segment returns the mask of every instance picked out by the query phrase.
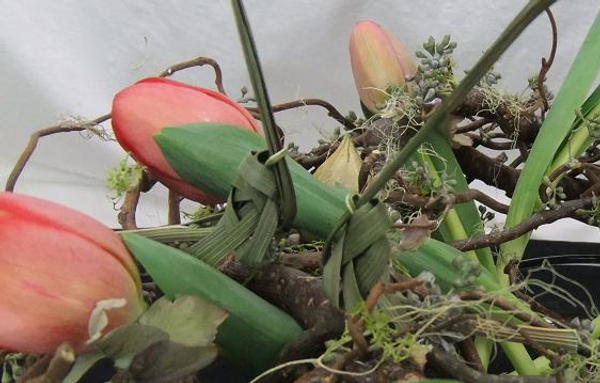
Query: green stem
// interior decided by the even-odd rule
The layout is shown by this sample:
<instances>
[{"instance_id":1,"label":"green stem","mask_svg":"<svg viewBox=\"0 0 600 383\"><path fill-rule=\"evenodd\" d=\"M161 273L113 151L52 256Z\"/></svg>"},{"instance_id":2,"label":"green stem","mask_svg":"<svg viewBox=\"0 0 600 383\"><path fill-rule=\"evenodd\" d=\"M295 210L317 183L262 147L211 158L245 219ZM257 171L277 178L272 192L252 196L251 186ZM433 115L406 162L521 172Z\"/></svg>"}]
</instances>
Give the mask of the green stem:
<instances>
[{"instance_id":1,"label":"green stem","mask_svg":"<svg viewBox=\"0 0 600 383\"><path fill-rule=\"evenodd\" d=\"M543 376L548 376L552 374L553 370L550 364L550 362L546 357L542 356L533 360L534 365L535 365L538 370L539 374ZM512 372L507 375L517 375L519 374L515 371Z\"/></svg>"},{"instance_id":2,"label":"green stem","mask_svg":"<svg viewBox=\"0 0 600 383\"><path fill-rule=\"evenodd\" d=\"M509 342L501 342L500 344L503 350L511 362L511 363L519 375L523 376L526 375L540 375L537 367L526 350L525 346L519 343Z\"/></svg>"},{"instance_id":3,"label":"green stem","mask_svg":"<svg viewBox=\"0 0 600 383\"><path fill-rule=\"evenodd\" d=\"M483 367L485 372L488 369L492 354L493 346L493 342L492 340L482 336L476 336L474 341L476 350L478 354Z\"/></svg>"},{"instance_id":4,"label":"green stem","mask_svg":"<svg viewBox=\"0 0 600 383\"><path fill-rule=\"evenodd\" d=\"M594 328L592 333L590 336L591 339L596 339L600 338L600 316L597 316L592 322L593 328Z\"/></svg>"},{"instance_id":5,"label":"green stem","mask_svg":"<svg viewBox=\"0 0 600 383\"><path fill-rule=\"evenodd\" d=\"M459 193L466 192L469 187L462 170L458 162L446 137L441 136L438 132L432 132L426 141L438 155L429 157L439 174L443 170L452 179L456 182L453 188L455 193ZM458 215L466 235L463 239L484 234L484 226L477 208L475 202L472 201L461 204L455 205L453 209ZM488 271L493 272L495 269L495 265L490 248L481 248L474 251L479 261ZM443 222L440 228L440 232L443 236L447 236L451 239L445 239L447 242L453 240L448 225Z\"/></svg>"},{"instance_id":6,"label":"green stem","mask_svg":"<svg viewBox=\"0 0 600 383\"><path fill-rule=\"evenodd\" d=\"M600 114L600 85L598 85L592 94L588 98L581 108L581 115L578 115L573 124L571 130L571 135L555 157L546 174L549 174L562 165L571 161L582 154L585 149L596 139L592 136L585 120L597 120Z\"/></svg>"},{"instance_id":7,"label":"green stem","mask_svg":"<svg viewBox=\"0 0 600 383\"><path fill-rule=\"evenodd\" d=\"M590 145L590 138L588 129L581 125L578 130L574 132L570 139L567 143L557 155L545 174L549 174L562 165L571 161L586 148Z\"/></svg>"},{"instance_id":8,"label":"green stem","mask_svg":"<svg viewBox=\"0 0 600 383\"><path fill-rule=\"evenodd\" d=\"M455 240L460 240L467 239L468 235L459 216L459 215L455 208L451 208L448 212L443 222L447 227L450 234L450 238L444 238L445 241L449 242ZM437 170L429 155L424 153L419 156L423 165L427 167L428 172L434 184L440 184L443 182L439 175ZM472 260L478 260L477 255L474 250L465 252L465 255Z\"/></svg>"}]
</instances>

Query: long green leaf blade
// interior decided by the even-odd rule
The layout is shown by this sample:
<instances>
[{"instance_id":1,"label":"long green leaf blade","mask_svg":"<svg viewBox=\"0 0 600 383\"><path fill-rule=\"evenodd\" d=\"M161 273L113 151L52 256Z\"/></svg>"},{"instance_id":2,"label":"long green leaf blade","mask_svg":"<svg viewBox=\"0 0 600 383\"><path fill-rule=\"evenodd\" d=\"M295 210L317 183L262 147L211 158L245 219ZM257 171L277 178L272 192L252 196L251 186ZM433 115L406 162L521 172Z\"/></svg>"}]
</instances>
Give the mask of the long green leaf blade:
<instances>
[{"instance_id":1,"label":"long green leaf blade","mask_svg":"<svg viewBox=\"0 0 600 383\"><path fill-rule=\"evenodd\" d=\"M258 54L243 4L241 0L232 0L235 17L245 57L258 106L261 113L261 118L266 136L270 154L273 155L282 149L282 139L279 135L276 125L259 59ZM273 166L281 203L279 207L281 211L281 218L284 225L289 225L292 221L296 212L296 205L294 189L289 169L285 161L278 161Z\"/></svg>"},{"instance_id":2,"label":"long green leaf blade","mask_svg":"<svg viewBox=\"0 0 600 383\"><path fill-rule=\"evenodd\" d=\"M583 153L593 142L597 138L590 134L590 129L586 126L583 117L587 120L597 120L600 115L600 85L598 85L594 91L587 99L581 108L581 116L577 116L571 129L571 135L562 146L548 170L547 175L563 164L567 163Z\"/></svg>"},{"instance_id":3,"label":"long green leaf blade","mask_svg":"<svg viewBox=\"0 0 600 383\"><path fill-rule=\"evenodd\" d=\"M479 235L484 234L484 227L478 210L473 200L462 204L455 205L444 222L439 226L443 237L446 242L457 240L467 239ZM457 183L454 187L454 192L458 193L465 192L468 188L468 184L447 139L437 132L432 132L428 137L427 141L441 158L434 156L428 156L438 172L444 171ZM488 247L475 250L475 253L481 264L489 271L494 270L494 263L491 251Z\"/></svg>"},{"instance_id":4,"label":"long green leaf blade","mask_svg":"<svg viewBox=\"0 0 600 383\"><path fill-rule=\"evenodd\" d=\"M575 110L581 106L600 69L600 12L590 29L586 38L580 49L537 137L532 148L525 166L517 183L505 225L510 229L530 217L539 202L539 197L536 192L541 184L549 166L564 139L568 136L572 123L575 119ZM501 257L497 267L498 273L502 276L505 267L512 258L521 259L529 237L525 235L501 245Z\"/></svg>"},{"instance_id":5,"label":"long green leaf blade","mask_svg":"<svg viewBox=\"0 0 600 383\"><path fill-rule=\"evenodd\" d=\"M181 295L197 295L227 310L228 317L219 329L216 342L225 353L235 359L246 363L258 369L264 369L272 366L281 350L300 335L302 330L293 318L264 300L217 270L179 250L131 233L126 233L122 235L127 246L144 267L161 289L170 297Z\"/></svg>"}]
</instances>

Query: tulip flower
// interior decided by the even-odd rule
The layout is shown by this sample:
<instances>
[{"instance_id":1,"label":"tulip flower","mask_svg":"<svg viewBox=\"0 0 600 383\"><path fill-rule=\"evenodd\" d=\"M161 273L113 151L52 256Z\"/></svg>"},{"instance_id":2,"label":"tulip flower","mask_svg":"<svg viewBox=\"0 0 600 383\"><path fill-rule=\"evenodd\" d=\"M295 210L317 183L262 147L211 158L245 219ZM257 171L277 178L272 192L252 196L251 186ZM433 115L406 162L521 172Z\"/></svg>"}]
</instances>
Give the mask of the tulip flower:
<instances>
[{"instance_id":1,"label":"tulip flower","mask_svg":"<svg viewBox=\"0 0 600 383\"><path fill-rule=\"evenodd\" d=\"M388 97L386 90L393 86L401 86L405 84L406 78L416 73L417 67L406 47L401 42L378 24L372 21L365 20L356 24L350 38L350 50L351 62L356 85L362 103L372 112L377 112L377 106L385 102Z\"/></svg>"},{"instance_id":2,"label":"tulip flower","mask_svg":"<svg viewBox=\"0 0 600 383\"><path fill-rule=\"evenodd\" d=\"M31 353L51 353L63 342L68 342L78 351L85 351L90 317L97 304L111 300L125 300L123 307L107 310L108 325L104 329L103 334L118 326L136 320L145 307L141 298L140 277L136 265L118 236L111 230L92 218L63 206L36 198L4 192L0 194L0 293L0 349L4 349Z\"/></svg>"},{"instance_id":3,"label":"tulip flower","mask_svg":"<svg viewBox=\"0 0 600 383\"><path fill-rule=\"evenodd\" d=\"M231 99L217 92L162 78L148 78L122 90L114 98L112 112L112 122L114 133L120 145L140 163L148 168L152 177L184 197L205 204L212 204L224 202L224 196L212 196L188 184L171 168L154 139L154 135L166 126L176 126L190 123L209 122L228 124L259 133L261 130L250 113Z\"/></svg>"}]
</instances>

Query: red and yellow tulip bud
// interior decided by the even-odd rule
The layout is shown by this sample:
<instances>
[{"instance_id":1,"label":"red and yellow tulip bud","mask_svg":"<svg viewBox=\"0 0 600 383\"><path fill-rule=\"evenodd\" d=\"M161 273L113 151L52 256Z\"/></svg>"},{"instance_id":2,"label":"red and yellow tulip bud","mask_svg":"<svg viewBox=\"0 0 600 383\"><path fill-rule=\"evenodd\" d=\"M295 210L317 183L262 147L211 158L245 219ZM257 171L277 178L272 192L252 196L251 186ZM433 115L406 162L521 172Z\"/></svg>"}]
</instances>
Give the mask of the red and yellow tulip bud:
<instances>
[{"instance_id":1,"label":"red and yellow tulip bud","mask_svg":"<svg viewBox=\"0 0 600 383\"><path fill-rule=\"evenodd\" d=\"M51 202L31 197L9 193L0 193L0 289L2 296L0 300L0 349L34 353L51 353L63 342L68 342L78 351L85 351L90 317L97 304L110 300L124 300L124 306L106 311L108 324L102 333L137 319L144 309L144 304L141 298L140 276L136 266L128 251L115 233L97 221L81 213Z\"/></svg>"},{"instance_id":2,"label":"red and yellow tulip bud","mask_svg":"<svg viewBox=\"0 0 600 383\"><path fill-rule=\"evenodd\" d=\"M390 33L373 21L364 20L356 24L350 38L350 50L351 62L356 85L362 103L372 112L377 112L377 106L383 104L388 98L386 91L389 87L400 86L406 84L406 78L416 74L417 67L411 55L404 45Z\"/></svg>"},{"instance_id":3,"label":"red and yellow tulip bud","mask_svg":"<svg viewBox=\"0 0 600 383\"><path fill-rule=\"evenodd\" d=\"M228 124L260 133L261 129L248 111L231 99L219 93L206 89L163 78L148 78L124 89L115 96L112 109L112 124L116 138L122 147L134 157L138 162L147 167L154 178L183 197L206 204L224 203L223 197L210 195L188 184L171 168L154 139L154 134L160 132L164 127L181 125L191 123L210 122Z\"/></svg>"}]
</instances>

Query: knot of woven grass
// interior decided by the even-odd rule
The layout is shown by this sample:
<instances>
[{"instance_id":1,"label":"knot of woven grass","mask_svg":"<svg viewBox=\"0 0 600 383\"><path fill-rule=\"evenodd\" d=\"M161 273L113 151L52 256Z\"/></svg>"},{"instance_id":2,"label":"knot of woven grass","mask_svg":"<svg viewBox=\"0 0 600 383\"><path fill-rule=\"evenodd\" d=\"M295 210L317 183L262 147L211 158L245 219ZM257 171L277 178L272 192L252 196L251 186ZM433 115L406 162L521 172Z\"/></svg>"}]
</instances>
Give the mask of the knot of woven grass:
<instances>
[{"instance_id":1,"label":"knot of woven grass","mask_svg":"<svg viewBox=\"0 0 600 383\"><path fill-rule=\"evenodd\" d=\"M209 264L216 266L230 253L235 252L236 259L244 264L255 265L261 262L264 258L276 232L279 222L278 195L275 177L272 171L268 168L264 159L268 157L268 151L249 154L241 165L232 184L232 189L229 195L225 212L212 233L188 248L187 252ZM281 157L285 156L285 151Z\"/></svg>"},{"instance_id":2,"label":"knot of woven grass","mask_svg":"<svg viewBox=\"0 0 600 383\"><path fill-rule=\"evenodd\" d=\"M266 167L270 167L274 165L276 163L284 159L288 152L293 148L293 144L290 143L285 147L280 150L267 158L264 164Z\"/></svg>"},{"instance_id":3,"label":"knot of woven grass","mask_svg":"<svg viewBox=\"0 0 600 383\"><path fill-rule=\"evenodd\" d=\"M371 288L379 281L385 278L391 252L391 248L385 234L389 229L391 223L384 204L375 199L355 208L356 196L347 199L348 208L352 215L348 221L341 227L336 234L330 236L332 243L326 244L324 257L325 261L323 273L324 289L331 303L340 308L350 311L367 296Z\"/></svg>"}]
</instances>

